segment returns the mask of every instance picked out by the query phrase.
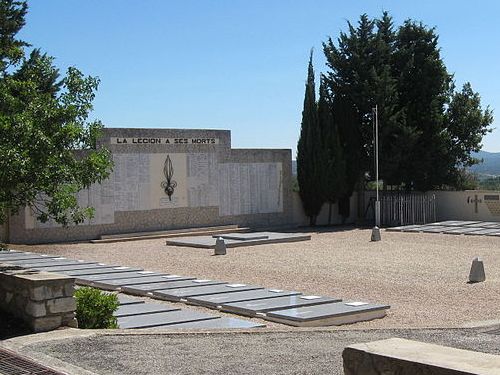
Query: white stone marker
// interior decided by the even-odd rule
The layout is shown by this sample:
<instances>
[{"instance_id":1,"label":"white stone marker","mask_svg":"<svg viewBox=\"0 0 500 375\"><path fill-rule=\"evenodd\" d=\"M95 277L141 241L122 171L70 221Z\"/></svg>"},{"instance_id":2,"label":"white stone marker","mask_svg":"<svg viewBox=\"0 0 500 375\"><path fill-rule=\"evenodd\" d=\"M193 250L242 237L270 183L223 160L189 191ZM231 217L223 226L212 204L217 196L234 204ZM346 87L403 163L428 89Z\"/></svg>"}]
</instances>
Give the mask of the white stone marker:
<instances>
[{"instance_id":1,"label":"white stone marker","mask_svg":"<svg viewBox=\"0 0 500 375\"><path fill-rule=\"evenodd\" d=\"M485 281L485 273L483 261L478 257L477 257L473 259L470 271L469 278L469 282L472 283L481 282Z\"/></svg>"}]
</instances>

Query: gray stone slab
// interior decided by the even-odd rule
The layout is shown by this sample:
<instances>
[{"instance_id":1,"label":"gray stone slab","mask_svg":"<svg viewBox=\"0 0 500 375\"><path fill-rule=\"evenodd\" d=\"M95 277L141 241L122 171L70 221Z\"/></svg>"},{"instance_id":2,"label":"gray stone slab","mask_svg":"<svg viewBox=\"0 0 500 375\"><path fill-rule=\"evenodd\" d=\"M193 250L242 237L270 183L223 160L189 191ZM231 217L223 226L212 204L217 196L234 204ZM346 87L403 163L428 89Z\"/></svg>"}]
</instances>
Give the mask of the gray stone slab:
<instances>
[{"instance_id":1,"label":"gray stone slab","mask_svg":"<svg viewBox=\"0 0 500 375\"><path fill-rule=\"evenodd\" d=\"M474 221L454 221L450 220L448 221L444 221L432 223L435 225L450 226L463 226L465 222L466 223L478 223Z\"/></svg>"},{"instance_id":2,"label":"gray stone slab","mask_svg":"<svg viewBox=\"0 0 500 375\"><path fill-rule=\"evenodd\" d=\"M424 229L428 227L427 225L414 225L410 226L407 226L401 230L404 232L422 232L422 229ZM429 227L430 229L430 226Z\"/></svg>"},{"instance_id":3,"label":"gray stone slab","mask_svg":"<svg viewBox=\"0 0 500 375\"><path fill-rule=\"evenodd\" d=\"M148 294L152 295L152 292L159 290L164 290L184 288L197 287L212 285L218 285L227 284L226 282L214 280L202 279L192 279L194 280L176 281L168 281L135 285L126 285L121 288L122 292L138 295L144 295Z\"/></svg>"},{"instance_id":4,"label":"gray stone slab","mask_svg":"<svg viewBox=\"0 0 500 375\"><path fill-rule=\"evenodd\" d=\"M116 273L115 272L100 274L88 275L78 276L77 280L79 284L87 285L94 281L109 280L115 280L120 279L141 277L150 276L156 276L167 275L163 273L159 273L152 271L124 271L126 272Z\"/></svg>"},{"instance_id":5,"label":"gray stone slab","mask_svg":"<svg viewBox=\"0 0 500 375\"><path fill-rule=\"evenodd\" d=\"M303 241L310 240L311 236L307 234L297 233L260 232L254 234L257 235L266 236L269 238L250 240L235 240L229 239L225 240L226 247L229 248L244 246L250 246L263 244L280 243ZM166 245L201 248L215 248L216 239L211 236L190 236L188 237L179 237L167 240Z\"/></svg>"},{"instance_id":6,"label":"gray stone slab","mask_svg":"<svg viewBox=\"0 0 500 375\"><path fill-rule=\"evenodd\" d=\"M119 293L115 295L117 295L120 305L121 306L125 305L138 304L142 304L146 302L140 299L130 297L120 293Z\"/></svg>"},{"instance_id":7,"label":"gray stone slab","mask_svg":"<svg viewBox=\"0 0 500 375\"><path fill-rule=\"evenodd\" d=\"M489 222L483 221L485 222L480 222L469 224L462 224L462 226L467 227L476 227L485 228L494 227L498 227L500 224L499 222Z\"/></svg>"},{"instance_id":8,"label":"gray stone slab","mask_svg":"<svg viewBox=\"0 0 500 375\"><path fill-rule=\"evenodd\" d=\"M30 263L43 263L61 261L73 261L73 260L63 257L38 257L40 258L20 259L14 259L8 262L13 264L20 265Z\"/></svg>"},{"instance_id":9,"label":"gray stone slab","mask_svg":"<svg viewBox=\"0 0 500 375\"><path fill-rule=\"evenodd\" d=\"M175 275L167 275L163 276L151 276L137 277L122 279L103 280L91 282L91 286L102 289L113 290L118 290L125 286L145 284L157 282L180 281L184 281L194 279L193 277L186 277Z\"/></svg>"},{"instance_id":10,"label":"gray stone slab","mask_svg":"<svg viewBox=\"0 0 500 375\"><path fill-rule=\"evenodd\" d=\"M90 264L82 264L66 265L56 266L48 265L44 265L38 266L33 268L40 270L42 270L48 272L66 271L79 270L87 269L104 268L109 268L118 267L118 265L109 265L101 263L94 263Z\"/></svg>"},{"instance_id":11,"label":"gray stone slab","mask_svg":"<svg viewBox=\"0 0 500 375\"><path fill-rule=\"evenodd\" d=\"M117 319L119 327L123 329L132 328L146 328L170 325L175 324L214 319L220 318L217 316L190 310L180 310L178 311L174 311L142 315L122 317Z\"/></svg>"},{"instance_id":12,"label":"gray stone slab","mask_svg":"<svg viewBox=\"0 0 500 375\"><path fill-rule=\"evenodd\" d=\"M421 227L420 230L421 231L425 233L442 233L446 230L450 228L446 226L426 225L428 226Z\"/></svg>"},{"instance_id":13,"label":"gray stone slab","mask_svg":"<svg viewBox=\"0 0 500 375\"><path fill-rule=\"evenodd\" d=\"M474 227L470 228L464 227L457 227L452 229L448 228L448 229L444 231L444 233L449 234L465 234L467 233L481 230L481 228Z\"/></svg>"},{"instance_id":14,"label":"gray stone slab","mask_svg":"<svg viewBox=\"0 0 500 375\"><path fill-rule=\"evenodd\" d=\"M76 277L91 275L101 274L105 274L118 273L134 271L137 272L143 270L140 268L128 267L124 267L102 266L101 268L87 269L60 271L58 272L64 274Z\"/></svg>"},{"instance_id":15,"label":"gray stone slab","mask_svg":"<svg viewBox=\"0 0 500 375\"><path fill-rule=\"evenodd\" d=\"M273 311L267 313L264 319L293 326L322 326L348 324L385 317L386 311L391 306L360 302L338 302L334 303Z\"/></svg>"},{"instance_id":16,"label":"gray stone slab","mask_svg":"<svg viewBox=\"0 0 500 375\"><path fill-rule=\"evenodd\" d=\"M33 262L33 260L30 260L30 262L20 263L14 263L17 265L28 268L33 268L37 269L43 267L55 267L66 266L83 265L87 265L96 264L96 262L90 262L74 260L58 260L42 262Z\"/></svg>"},{"instance_id":17,"label":"gray stone slab","mask_svg":"<svg viewBox=\"0 0 500 375\"><path fill-rule=\"evenodd\" d=\"M212 238L222 238L226 240L232 240L243 241L254 240L267 239L270 237L269 236L265 234L253 233L227 233L229 234L213 235Z\"/></svg>"},{"instance_id":18,"label":"gray stone slab","mask_svg":"<svg viewBox=\"0 0 500 375\"><path fill-rule=\"evenodd\" d=\"M423 225L403 225L405 226L389 227L385 229L388 231L402 231L417 228L421 227Z\"/></svg>"},{"instance_id":19,"label":"gray stone slab","mask_svg":"<svg viewBox=\"0 0 500 375\"><path fill-rule=\"evenodd\" d=\"M253 322L235 318L220 318L218 319L213 319L201 321L185 323L176 324L165 326L163 328L182 329L245 329L258 328L265 327L265 324L261 324ZM162 328L162 325L157 327Z\"/></svg>"},{"instance_id":20,"label":"gray stone slab","mask_svg":"<svg viewBox=\"0 0 500 375\"><path fill-rule=\"evenodd\" d=\"M493 233L498 233L500 230L500 228L476 228L479 230L464 233L464 234L469 235L485 235Z\"/></svg>"},{"instance_id":21,"label":"gray stone slab","mask_svg":"<svg viewBox=\"0 0 500 375\"><path fill-rule=\"evenodd\" d=\"M191 304L212 308L216 308L222 304L246 301L283 297L288 296L299 295L302 293L295 291L290 291L275 289L260 289L256 290L244 291L237 292L218 294L202 296L190 297L187 298L187 302Z\"/></svg>"},{"instance_id":22,"label":"gray stone slab","mask_svg":"<svg viewBox=\"0 0 500 375\"><path fill-rule=\"evenodd\" d=\"M192 297L197 296L214 294L227 293L238 291L242 291L259 289L263 289L262 287L250 285L242 284L222 284L224 285L202 286L196 287L175 289L165 290L158 290L153 292L153 296L156 298L163 299L171 301L178 301Z\"/></svg>"},{"instance_id":23,"label":"gray stone slab","mask_svg":"<svg viewBox=\"0 0 500 375\"><path fill-rule=\"evenodd\" d=\"M170 306L165 304L153 303L144 303L140 304L131 304L121 305L113 315L118 318L122 317L148 314L166 312L173 311L177 311L182 310L178 307Z\"/></svg>"},{"instance_id":24,"label":"gray stone slab","mask_svg":"<svg viewBox=\"0 0 500 375\"><path fill-rule=\"evenodd\" d=\"M338 302L342 299L336 298L319 296L303 295L298 295L296 296L283 297L275 298L231 303L223 304L221 306L221 310L224 311L238 314L252 317L266 313L270 311L279 310L289 308L296 308L306 306L310 306Z\"/></svg>"},{"instance_id":25,"label":"gray stone slab","mask_svg":"<svg viewBox=\"0 0 500 375\"><path fill-rule=\"evenodd\" d=\"M184 288L193 287L197 287L211 285L218 285L227 284L226 282L213 280L199 279L194 279L194 280L162 282L158 283L152 283L136 285L127 285L121 287L121 291L127 293L137 295L146 295L151 293L156 290L163 290Z\"/></svg>"},{"instance_id":26,"label":"gray stone slab","mask_svg":"<svg viewBox=\"0 0 500 375\"><path fill-rule=\"evenodd\" d=\"M6 255L0 253L0 262L7 262L10 260L14 260L33 259L54 258L58 256L53 256L37 254L33 253L14 253L6 252L9 254L4 254Z\"/></svg>"}]
</instances>

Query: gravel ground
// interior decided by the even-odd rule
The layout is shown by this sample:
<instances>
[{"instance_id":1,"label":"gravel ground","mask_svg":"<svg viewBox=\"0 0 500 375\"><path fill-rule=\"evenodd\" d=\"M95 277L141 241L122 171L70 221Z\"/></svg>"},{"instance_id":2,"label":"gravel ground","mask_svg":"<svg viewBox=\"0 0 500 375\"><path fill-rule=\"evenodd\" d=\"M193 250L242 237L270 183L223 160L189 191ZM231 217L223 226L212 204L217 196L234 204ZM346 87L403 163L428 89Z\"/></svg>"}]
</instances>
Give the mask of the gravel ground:
<instances>
[{"instance_id":1,"label":"gravel ground","mask_svg":"<svg viewBox=\"0 0 500 375\"><path fill-rule=\"evenodd\" d=\"M141 267L150 270L235 282L241 282L269 287L302 291L306 293L334 296L349 300L362 300L390 304L391 308L386 318L352 325L348 329L374 328L459 327L468 322L500 319L500 237L382 232L382 242L370 243L371 230L346 228L342 230L312 232L312 241L228 249L227 256L212 256L212 250L166 246L163 239L101 244L82 243L29 246L12 246L17 249L62 255L68 257ZM466 284L471 262L475 256L481 256L485 263L487 282L475 284Z\"/></svg>"},{"instance_id":2,"label":"gravel ground","mask_svg":"<svg viewBox=\"0 0 500 375\"><path fill-rule=\"evenodd\" d=\"M341 354L344 347L356 343L373 341L393 337L398 337L450 346L458 348L500 354L500 336L462 329L442 330L383 330L311 331L215 334L149 335L100 335L83 338L75 338L29 345L22 349L22 353L34 356L42 354L99 374L217 374L328 374L343 375Z\"/></svg>"}]
</instances>

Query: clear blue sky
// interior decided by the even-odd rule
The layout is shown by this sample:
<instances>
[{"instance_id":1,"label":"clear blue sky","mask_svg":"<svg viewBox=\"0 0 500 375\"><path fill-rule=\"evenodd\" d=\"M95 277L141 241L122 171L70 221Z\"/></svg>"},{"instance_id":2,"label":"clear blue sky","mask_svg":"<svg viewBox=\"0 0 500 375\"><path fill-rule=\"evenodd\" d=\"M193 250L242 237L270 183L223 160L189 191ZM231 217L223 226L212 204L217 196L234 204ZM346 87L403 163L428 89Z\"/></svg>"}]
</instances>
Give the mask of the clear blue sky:
<instances>
[{"instance_id":1,"label":"clear blue sky","mask_svg":"<svg viewBox=\"0 0 500 375\"><path fill-rule=\"evenodd\" d=\"M22 38L56 58L56 63L63 71L72 64L87 74L100 77L101 83L95 102L94 116L110 127L216 128L232 130L233 147L291 148L295 154L300 124L308 55L311 47L315 48L315 68L317 74L325 70L321 44L329 36L336 38L340 30L346 30L346 20L355 22L362 13L378 17L383 10L388 10L398 24L408 17L437 28L443 57L450 72L454 73L458 85L469 80L482 97L483 104L489 104L495 111L500 125L500 29L498 25L500 0L488 0L476 2L460 0L419 0L298 1L292 0L181 0L30 0L26 26L21 33ZM500 152L500 129L488 135L483 142L485 151Z\"/></svg>"}]
</instances>

